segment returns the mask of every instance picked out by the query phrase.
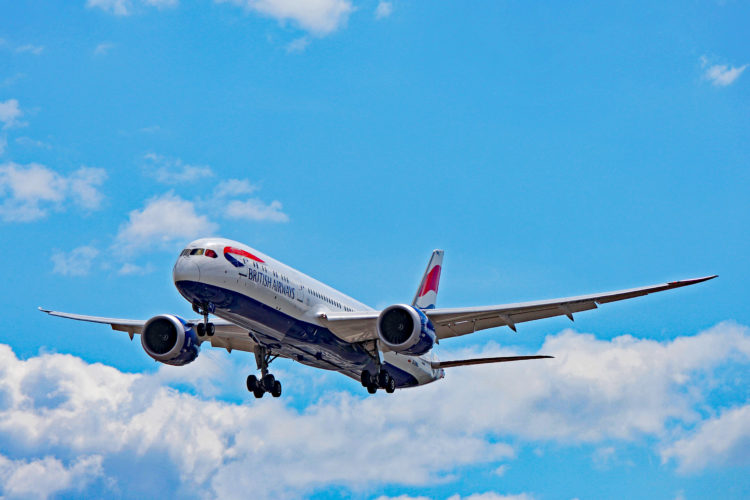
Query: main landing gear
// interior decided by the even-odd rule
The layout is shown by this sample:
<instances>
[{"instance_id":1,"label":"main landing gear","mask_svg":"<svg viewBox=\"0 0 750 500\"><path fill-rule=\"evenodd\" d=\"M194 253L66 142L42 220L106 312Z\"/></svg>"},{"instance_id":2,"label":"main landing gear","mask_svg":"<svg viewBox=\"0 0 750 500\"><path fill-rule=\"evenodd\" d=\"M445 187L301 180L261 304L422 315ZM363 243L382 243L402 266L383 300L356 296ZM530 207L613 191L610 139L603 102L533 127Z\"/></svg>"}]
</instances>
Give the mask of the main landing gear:
<instances>
[{"instance_id":1,"label":"main landing gear","mask_svg":"<svg viewBox=\"0 0 750 500\"><path fill-rule=\"evenodd\" d=\"M254 375L248 375L246 383L248 391L252 392L256 398L262 398L266 392L277 398L281 396L282 390L281 384L273 375L268 372L268 366L276 357L269 353L265 347L260 346L256 346L255 351L255 355L257 367L261 370L261 378L259 379Z\"/></svg>"},{"instance_id":2,"label":"main landing gear","mask_svg":"<svg viewBox=\"0 0 750 500\"><path fill-rule=\"evenodd\" d=\"M369 370L364 370L361 375L361 384L368 389L368 393L375 394L379 388L385 389L386 392L390 394L394 392L396 387L396 383L392 376L387 371L381 367L378 373L372 375Z\"/></svg>"},{"instance_id":3,"label":"main landing gear","mask_svg":"<svg viewBox=\"0 0 750 500\"><path fill-rule=\"evenodd\" d=\"M199 337L208 336L210 337L214 335L215 331L215 324L208 322L208 315L209 313L207 307L193 304L193 308L194 312L203 316L204 320L203 322L196 325L196 332Z\"/></svg>"}]
</instances>

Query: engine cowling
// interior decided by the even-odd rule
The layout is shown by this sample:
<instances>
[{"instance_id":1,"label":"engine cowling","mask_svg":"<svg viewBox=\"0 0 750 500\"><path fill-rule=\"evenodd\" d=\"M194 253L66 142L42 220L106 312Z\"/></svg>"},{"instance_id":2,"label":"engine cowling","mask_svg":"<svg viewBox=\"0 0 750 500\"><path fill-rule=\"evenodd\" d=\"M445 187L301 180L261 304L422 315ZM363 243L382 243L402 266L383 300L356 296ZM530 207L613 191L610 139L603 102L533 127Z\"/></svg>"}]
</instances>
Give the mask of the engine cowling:
<instances>
[{"instance_id":1,"label":"engine cowling","mask_svg":"<svg viewBox=\"0 0 750 500\"><path fill-rule=\"evenodd\" d=\"M159 315L148 320L144 326L141 336L142 347L151 358L163 363L176 366L185 365L195 360L199 353L200 342L197 335L190 325L180 318L173 315Z\"/></svg>"},{"instance_id":2,"label":"engine cowling","mask_svg":"<svg viewBox=\"0 0 750 500\"><path fill-rule=\"evenodd\" d=\"M393 351L410 355L421 355L431 350L436 340L436 334L433 326L425 314L417 308L402 304L398 304L387 307L380 313L377 323L377 330L380 341Z\"/></svg>"}]
</instances>

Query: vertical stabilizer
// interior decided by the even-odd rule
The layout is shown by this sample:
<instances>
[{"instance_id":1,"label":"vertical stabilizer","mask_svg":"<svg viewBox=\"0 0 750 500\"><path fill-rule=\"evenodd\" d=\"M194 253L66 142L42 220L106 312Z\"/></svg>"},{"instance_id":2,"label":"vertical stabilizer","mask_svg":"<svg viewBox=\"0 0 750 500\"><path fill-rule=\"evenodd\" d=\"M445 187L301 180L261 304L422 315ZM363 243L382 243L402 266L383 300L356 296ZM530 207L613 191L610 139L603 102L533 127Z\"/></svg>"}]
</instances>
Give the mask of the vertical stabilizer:
<instances>
[{"instance_id":1,"label":"vertical stabilizer","mask_svg":"<svg viewBox=\"0 0 750 500\"><path fill-rule=\"evenodd\" d=\"M430 309L435 308L444 252L443 250L434 250L428 264L420 285L412 302L412 305L421 309Z\"/></svg>"}]
</instances>

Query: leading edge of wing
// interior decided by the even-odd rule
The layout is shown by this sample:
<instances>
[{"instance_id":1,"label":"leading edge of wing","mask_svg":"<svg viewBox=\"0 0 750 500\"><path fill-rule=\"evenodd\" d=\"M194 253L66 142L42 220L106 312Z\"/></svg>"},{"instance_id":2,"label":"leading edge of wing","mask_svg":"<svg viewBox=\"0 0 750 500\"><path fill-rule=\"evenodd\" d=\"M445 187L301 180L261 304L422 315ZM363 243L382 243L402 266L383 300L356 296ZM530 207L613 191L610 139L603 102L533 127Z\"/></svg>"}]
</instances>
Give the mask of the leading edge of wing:
<instances>
[{"instance_id":1,"label":"leading edge of wing","mask_svg":"<svg viewBox=\"0 0 750 500\"><path fill-rule=\"evenodd\" d=\"M553 356L543 355L532 355L528 356L510 356L500 357L478 358L462 360L442 361L431 362L432 367L436 369L443 368L449 368L453 367L483 364L507 362L540 359L549 359L554 358Z\"/></svg>"}]
</instances>

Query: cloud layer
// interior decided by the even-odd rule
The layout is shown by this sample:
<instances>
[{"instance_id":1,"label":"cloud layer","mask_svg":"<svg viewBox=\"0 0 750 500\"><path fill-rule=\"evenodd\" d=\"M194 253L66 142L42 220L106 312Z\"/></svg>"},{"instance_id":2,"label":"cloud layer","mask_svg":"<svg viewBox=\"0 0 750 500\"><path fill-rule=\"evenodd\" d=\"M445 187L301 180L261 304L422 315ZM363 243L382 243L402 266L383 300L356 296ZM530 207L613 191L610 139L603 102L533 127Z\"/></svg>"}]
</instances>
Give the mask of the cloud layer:
<instances>
[{"instance_id":1,"label":"cloud layer","mask_svg":"<svg viewBox=\"0 0 750 500\"><path fill-rule=\"evenodd\" d=\"M662 343L625 336L608 341L569 331L548 338L540 351L557 354L556 360L487 367L467 367L450 371L444 381L421 388L371 396L321 390L320 399L298 411L284 399L250 400L243 405L212 399L225 384L237 384L241 369L219 351L205 351L193 365L179 368L162 366L155 374L128 374L100 364L89 364L71 355L45 354L20 361L8 346L0 345L0 437L17 456L0 461L0 473L8 477L31 463L57 470L61 479L44 490L70 487L65 475L77 475L97 486L99 493L130 488L129 478L155 460L167 460L175 473L156 485L180 495L243 499L251 489L257 498L297 495L325 486L337 485L355 489L385 484L425 485L447 480L457 467L487 463L496 468L516 456L514 447L504 442L555 442L564 445L626 441L649 435L661 444L664 461L675 460L679 469L693 472L709 465L747 459L748 405L729 409L716 419L701 420L700 409L715 386L739 383L723 379L721 367L729 363L746 366L750 360L750 330L727 322L697 335ZM283 374L285 384L308 384L309 368ZM491 345L480 352L454 352L450 357L509 353ZM257 482L257 477L279 477L280 481ZM709 444L716 435L724 436L719 445ZM19 479L13 488L33 487Z\"/></svg>"}]
</instances>

